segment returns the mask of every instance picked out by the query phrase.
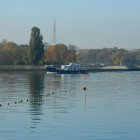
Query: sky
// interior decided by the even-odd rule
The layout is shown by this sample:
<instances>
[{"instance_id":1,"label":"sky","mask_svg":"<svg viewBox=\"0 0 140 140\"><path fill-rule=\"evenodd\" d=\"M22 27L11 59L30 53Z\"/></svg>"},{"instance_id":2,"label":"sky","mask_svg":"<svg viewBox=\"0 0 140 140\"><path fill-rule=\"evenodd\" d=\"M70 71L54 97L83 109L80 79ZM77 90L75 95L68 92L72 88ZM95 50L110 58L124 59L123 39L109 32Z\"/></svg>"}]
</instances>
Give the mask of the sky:
<instances>
[{"instance_id":1,"label":"sky","mask_svg":"<svg viewBox=\"0 0 140 140\"><path fill-rule=\"evenodd\" d=\"M28 44L29 42L31 32L31 28L35 26L40 28L44 43L45 42L52 43L53 37L53 23L55 19L56 25L56 43L72 44L82 49L95 49L107 47L107 48L111 48L115 47L129 49L140 49L140 0L0 0L0 41L6 39L9 41L13 41L19 44Z\"/></svg>"}]
</instances>

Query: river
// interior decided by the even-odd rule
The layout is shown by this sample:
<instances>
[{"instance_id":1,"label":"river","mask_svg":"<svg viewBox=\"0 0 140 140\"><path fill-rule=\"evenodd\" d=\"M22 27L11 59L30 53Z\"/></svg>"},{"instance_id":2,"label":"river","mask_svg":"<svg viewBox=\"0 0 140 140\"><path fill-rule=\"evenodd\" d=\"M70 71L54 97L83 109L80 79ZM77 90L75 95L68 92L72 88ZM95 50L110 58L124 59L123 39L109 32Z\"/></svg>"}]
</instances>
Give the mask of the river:
<instances>
[{"instance_id":1,"label":"river","mask_svg":"<svg viewBox=\"0 0 140 140\"><path fill-rule=\"evenodd\" d=\"M86 75L78 74L80 75L70 75L48 74L41 72L1 72L0 75L0 139L3 140L43 140L140 140L140 72L103 72L89 73ZM86 86L86 90L82 89Z\"/></svg>"}]
</instances>

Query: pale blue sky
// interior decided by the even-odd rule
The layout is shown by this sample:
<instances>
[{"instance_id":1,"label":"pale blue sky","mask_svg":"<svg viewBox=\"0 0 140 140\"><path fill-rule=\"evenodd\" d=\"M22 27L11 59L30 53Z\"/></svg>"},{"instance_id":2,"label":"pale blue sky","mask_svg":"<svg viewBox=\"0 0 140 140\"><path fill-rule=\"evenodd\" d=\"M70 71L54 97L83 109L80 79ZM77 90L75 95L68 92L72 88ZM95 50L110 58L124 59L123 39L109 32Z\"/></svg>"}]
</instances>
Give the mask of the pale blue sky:
<instances>
[{"instance_id":1,"label":"pale blue sky","mask_svg":"<svg viewBox=\"0 0 140 140\"><path fill-rule=\"evenodd\" d=\"M27 44L29 41L31 29L34 25L35 26L39 27L44 38L43 41L51 43L53 39L53 22L55 18L57 31L57 43L73 44L81 48L94 48L113 47L124 48L129 49L140 48L140 0L0 0L0 41L4 38L10 41L14 41L19 44L23 43Z\"/></svg>"}]
</instances>

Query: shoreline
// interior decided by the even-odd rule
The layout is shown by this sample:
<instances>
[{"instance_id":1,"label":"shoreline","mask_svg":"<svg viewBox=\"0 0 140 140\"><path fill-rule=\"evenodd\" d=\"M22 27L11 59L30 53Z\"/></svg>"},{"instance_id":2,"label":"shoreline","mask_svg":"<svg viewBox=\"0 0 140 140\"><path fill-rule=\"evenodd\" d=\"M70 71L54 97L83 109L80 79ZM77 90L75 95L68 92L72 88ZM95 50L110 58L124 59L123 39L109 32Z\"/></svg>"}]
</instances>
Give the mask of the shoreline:
<instances>
[{"instance_id":1,"label":"shoreline","mask_svg":"<svg viewBox=\"0 0 140 140\"><path fill-rule=\"evenodd\" d=\"M121 72L126 71L140 71L140 69L88 69L87 72L120 72L123 71Z\"/></svg>"},{"instance_id":2,"label":"shoreline","mask_svg":"<svg viewBox=\"0 0 140 140\"><path fill-rule=\"evenodd\" d=\"M0 65L0 72L8 71L8 72L12 71L10 72L17 71L25 71L23 72L30 71L37 71L44 72L46 71L46 67L45 66L41 66L25 65ZM109 66L105 67L87 67L89 68L83 67L87 72L108 72L123 71L140 71L140 67L134 67L118 66Z\"/></svg>"},{"instance_id":3,"label":"shoreline","mask_svg":"<svg viewBox=\"0 0 140 140\"><path fill-rule=\"evenodd\" d=\"M91 67L87 68L87 71L90 72L108 72L121 71L140 71L140 67L136 67L132 66L128 67L129 66L107 66L105 67Z\"/></svg>"},{"instance_id":4,"label":"shoreline","mask_svg":"<svg viewBox=\"0 0 140 140\"><path fill-rule=\"evenodd\" d=\"M0 65L0 71L44 71L45 73L46 69L44 66L39 66L27 65Z\"/></svg>"}]
</instances>

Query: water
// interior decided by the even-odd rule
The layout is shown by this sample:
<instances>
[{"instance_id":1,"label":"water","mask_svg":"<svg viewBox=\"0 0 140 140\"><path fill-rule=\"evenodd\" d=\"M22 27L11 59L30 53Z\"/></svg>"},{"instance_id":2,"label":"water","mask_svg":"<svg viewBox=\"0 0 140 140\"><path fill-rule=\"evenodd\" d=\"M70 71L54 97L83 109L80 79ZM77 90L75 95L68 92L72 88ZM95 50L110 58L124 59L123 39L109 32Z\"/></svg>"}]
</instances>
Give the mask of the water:
<instances>
[{"instance_id":1,"label":"water","mask_svg":"<svg viewBox=\"0 0 140 140\"><path fill-rule=\"evenodd\" d=\"M115 72L89 73L85 79L85 75L63 75L51 74L49 75L45 73L16 72L7 73L9 72L0 73L0 105L1 103L0 112L0 140L23 140L27 139L32 140L37 140L39 139L44 140L48 139L49 140L140 140L140 72ZM88 87L86 91L82 90L84 86Z\"/></svg>"}]
</instances>

